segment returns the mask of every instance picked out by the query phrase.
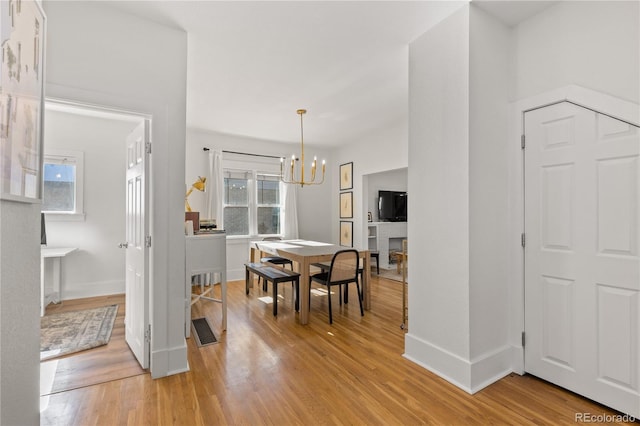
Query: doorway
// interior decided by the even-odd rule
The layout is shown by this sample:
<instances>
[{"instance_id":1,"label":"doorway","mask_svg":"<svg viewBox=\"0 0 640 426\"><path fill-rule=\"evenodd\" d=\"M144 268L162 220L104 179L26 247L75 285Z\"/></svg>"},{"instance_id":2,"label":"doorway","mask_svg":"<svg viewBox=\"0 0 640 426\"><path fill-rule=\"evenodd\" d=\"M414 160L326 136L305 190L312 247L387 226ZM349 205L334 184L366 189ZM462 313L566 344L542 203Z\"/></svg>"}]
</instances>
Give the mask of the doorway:
<instances>
[{"instance_id":1,"label":"doorway","mask_svg":"<svg viewBox=\"0 0 640 426\"><path fill-rule=\"evenodd\" d=\"M50 312L95 307L108 304L118 304L118 313L109 345L57 359L40 363L47 371L40 375L44 379L49 378L49 388L40 393L56 392L111 380L118 375L125 376L146 373L136 364L122 367L130 358L135 360L124 342L125 282L125 252L117 246L125 236L125 171L126 137L145 118L141 116L54 100L47 100L45 106L44 153L46 158L48 150L81 152L84 158L84 173L77 178L82 179L83 193L83 210L72 215L56 214L46 214L47 244L51 247L77 247L77 251L64 260L61 305L49 305Z\"/></svg>"},{"instance_id":2,"label":"doorway","mask_svg":"<svg viewBox=\"0 0 640 426\"><path fill-rule=\"evenodd\" d=\"M639 178L640 130L635 125L566 101L526 112L524 125L526 145L524 153L525 205L525 371L635 417L640 416L640 328L640 272L638 215L640 211Z\"/></svg>"}]
</instances>

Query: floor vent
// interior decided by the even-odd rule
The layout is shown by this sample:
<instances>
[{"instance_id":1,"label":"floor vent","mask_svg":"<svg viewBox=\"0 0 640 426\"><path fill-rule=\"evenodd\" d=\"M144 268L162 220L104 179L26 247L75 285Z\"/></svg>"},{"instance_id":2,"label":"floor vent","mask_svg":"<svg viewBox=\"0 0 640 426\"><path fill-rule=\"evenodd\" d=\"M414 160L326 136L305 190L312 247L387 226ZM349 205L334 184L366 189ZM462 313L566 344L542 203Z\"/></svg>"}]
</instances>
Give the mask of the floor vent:
<instances>
[{"instance_id":1,"label":"floor vent","mask_svg":"<svg viewBox=\"0 0 640 426\"><path fill-rule=\"evenodd\" d=\"M218 342L209 324L207 319L203 317L203 318L192 319L192 326L193 334L199 347L214 344Z\"/></svg>"}]
</instances>

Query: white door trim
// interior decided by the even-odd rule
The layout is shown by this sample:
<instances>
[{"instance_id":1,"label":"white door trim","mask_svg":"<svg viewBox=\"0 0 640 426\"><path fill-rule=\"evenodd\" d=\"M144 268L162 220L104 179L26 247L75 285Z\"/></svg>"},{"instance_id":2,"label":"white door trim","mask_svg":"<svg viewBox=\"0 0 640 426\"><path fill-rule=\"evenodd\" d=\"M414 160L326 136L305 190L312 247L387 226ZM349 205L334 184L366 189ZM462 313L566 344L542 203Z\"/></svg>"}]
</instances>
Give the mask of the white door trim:
<instances>
[{"instance_id":1,"label":"white door trim","mask_svg":"<svg viewBox=\"0 0 640 426\"><path fill-rule=\"evenodd\" d=\"M524 127L524 112L565 101L608 115L612 117L635 125L640 127L640 105L620 98L575 85L571 85L511 103L510 107L509 128L509 210L509 256L508 261L509 269L508 273L510 285L511 327L508 337L512 347L512 364L513 371L519 374L524 374L524 349L522 345L522 333L524 329L525 304L524 297L524 254L521 244L521 236L524 231L524 179L523 156L521 148L521 137Z\"/></svg>"}]
</instances>

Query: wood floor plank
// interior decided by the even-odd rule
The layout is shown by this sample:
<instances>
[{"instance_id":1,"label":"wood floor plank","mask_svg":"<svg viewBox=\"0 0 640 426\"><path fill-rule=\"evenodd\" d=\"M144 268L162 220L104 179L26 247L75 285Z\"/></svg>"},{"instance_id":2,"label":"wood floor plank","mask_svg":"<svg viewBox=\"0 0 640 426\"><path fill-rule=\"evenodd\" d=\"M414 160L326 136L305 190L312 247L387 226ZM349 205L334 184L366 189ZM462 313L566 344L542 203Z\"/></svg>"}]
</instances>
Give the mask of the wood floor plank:
<instances>
[{"instance_id":1,"label":"wood floor plank","mask_svg":"<svg viewBox=\"0 0 640 426\"><path fill-rule=\"evenodd\" d=\"M190 372L155 380L145 374L50 395L49 407L41 415L42 425L120 424L125 425L320 425L509 424L520 425L575 424L575 413L617 414L605 407L530 376L510 375L474 395L470 395L403 357L404 333L399 326L402 321L401 283L373 276L372 285L372 310L360 316L358 304L353 295L350 303L340 306L334 294L334 324L329 326L326 297L312 296L310 323L306 326L299 326L293 304L291 287L283 285L276 318L270 306L257 298L267 295L256 285L246 297L243 282L229 282L228 287L228 331L220 332L220 305L202 300L193 305L193 318L207 316L220 343L198 348L193 339L187 340Z\"/></svg>"},{"instance_id":2,"label":"wood floor plank","mask_svg":"<svg viewBox=\"0 0 640 426\"><path fill-rule=\"evenodd\" d=\"M55 376L51 389L45 390L42 394L44 395L106 382L146 373L142 369L130 350L125 340L125 329L124 325L125 309L125 295L118 295L104 296L64 301L60 304L50 304L46 310L46 315L88 309L117 304L118 309L109 343L103 346L68 355L41 363L43 368L55 368Z\"/></svg>"}]
</instances>

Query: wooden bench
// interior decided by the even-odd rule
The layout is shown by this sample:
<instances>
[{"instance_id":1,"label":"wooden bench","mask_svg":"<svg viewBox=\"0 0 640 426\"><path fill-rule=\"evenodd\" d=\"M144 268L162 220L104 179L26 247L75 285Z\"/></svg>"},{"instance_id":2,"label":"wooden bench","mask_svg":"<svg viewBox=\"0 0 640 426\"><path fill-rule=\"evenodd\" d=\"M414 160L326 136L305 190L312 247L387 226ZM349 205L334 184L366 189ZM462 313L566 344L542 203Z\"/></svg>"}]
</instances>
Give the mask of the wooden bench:
<instances>
[{"instance_id":1,"label":"wooden bench","mask_svg":"<svg viewBox=\"0 0 640 426\"><path fill-rule=\"evenodd\" d=\"M245 283L246 294L249 295L250 279L250 274L253 273L264 279L265 283L269 281L273 282L273 315L277 317L277 302L278 296L277 285L281 282L291 282L294 284L295 292L295 307L296 313L299 309L299 280L300 274L298 273L270 263L248 263L244 265L246 270Z\"/></svg>"}]
</instances>

